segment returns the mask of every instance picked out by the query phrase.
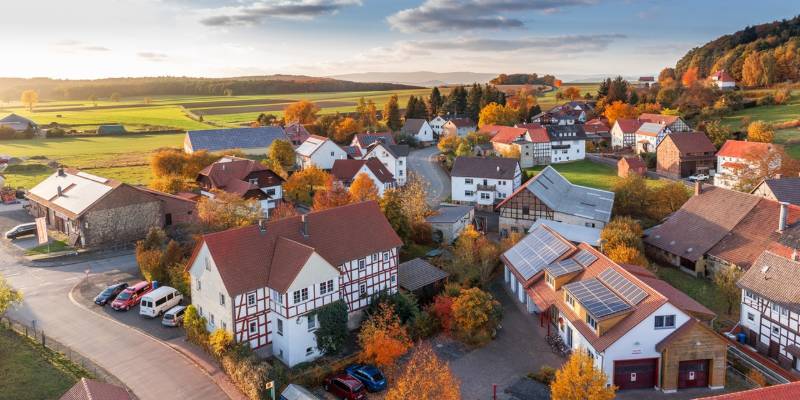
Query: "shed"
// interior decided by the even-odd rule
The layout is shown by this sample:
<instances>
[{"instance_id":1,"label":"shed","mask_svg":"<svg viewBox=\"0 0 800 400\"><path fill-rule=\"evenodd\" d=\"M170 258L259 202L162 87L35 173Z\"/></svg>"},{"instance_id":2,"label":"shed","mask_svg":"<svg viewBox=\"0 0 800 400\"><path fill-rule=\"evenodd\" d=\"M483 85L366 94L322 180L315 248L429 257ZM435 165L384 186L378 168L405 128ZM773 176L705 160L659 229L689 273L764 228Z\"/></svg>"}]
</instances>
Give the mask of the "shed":
<instances>
[{"instance_id":1,"label":"shed","mask_svg":"<svg viewBox=\"0 0 800 400\"><path fill-rule=\"evenodd\" d=\"M444 280L450 275L441 269L420 258L416 258L400 264L398 268L398 277L400 287L405 290L414 294L421 299L430 298L438 292Z\"/></svg>"},{"instance_id":2,"label":"shed","mask_svg":"<svg viewBox=\"0 0 800 400\"><path fill-rule=\"evenodd\" d=\"M431 226L433 234L435 240L441 243L450 243L456 239L460 234L474 219L474 207L470 206L452 205L442 205L435 214L425 219Z\"/></svg>"},{"instance_id":3,"label":"shed","mask_svg":"<svg viewBox=\"0 0 800 400\"><path fill-rule=\"evenodd\" d=\"M641 176L645 175L647 171L647 167L645 163L640 159L636 157L624 157L618 161L617 165L618 169L618 176L624 178L628 176L632 172Z\"/></svg>"},{"instance_id":4,"label":"shed","mask_svg":"<svg viewBox=\"0 0 800 400\"><path fill-rule=\"evenodd\" d=\"M109 135L122 135L126 133L125 126L117 124L115 125L100 125L97 130L97 134L102 136Z\"/></svg>"}]
</instances>

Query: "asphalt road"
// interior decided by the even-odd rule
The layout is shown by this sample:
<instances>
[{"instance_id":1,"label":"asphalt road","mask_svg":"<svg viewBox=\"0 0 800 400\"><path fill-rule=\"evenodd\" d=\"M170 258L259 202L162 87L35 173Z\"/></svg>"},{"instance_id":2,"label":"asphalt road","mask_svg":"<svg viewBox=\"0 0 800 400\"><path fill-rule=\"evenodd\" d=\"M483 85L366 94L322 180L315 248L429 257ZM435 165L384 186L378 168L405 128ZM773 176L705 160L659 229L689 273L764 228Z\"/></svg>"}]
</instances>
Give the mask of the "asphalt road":
<instances>
[{"instance_id":1,"label":"asphalt road","mask_svg":"<svg viewBox=\"0 0 800 400\"><path fill-rule=\"evenodd\" d=\"M435 207L450 197L451 189L450 177L442 169L435 160L440 150L435 146L425 148L411 151L408 157L408 166L410 170L420 176L429 183L428 198L428 202L430 206Z\"/></svg>"},{"instance_id":2,"label":"asphalt road","mask_svg":"<svg viewBox=\"0 0 800 400\"><path fill-rule=\"evenodd\" d=\"M141 400L188 399L227 399L228 397L211 378L184 356L157 340L137 330L83 308L70 295L72 288L81 281L89 269L89 274L122 271L136 272L136 261L131 255L46 268L24 266L19 261L19 251L14 249L4 238L0 248L0 274L6 277L12 286L22 291L24 296L23 305L8 312L10 317L23 321L36 321L36 327L44 330L45 334L70 347L103 367L128 385ZM0 212L0 231L4 232L8 224L19 219L18 211Z\"/></svg>"}]
</instances>

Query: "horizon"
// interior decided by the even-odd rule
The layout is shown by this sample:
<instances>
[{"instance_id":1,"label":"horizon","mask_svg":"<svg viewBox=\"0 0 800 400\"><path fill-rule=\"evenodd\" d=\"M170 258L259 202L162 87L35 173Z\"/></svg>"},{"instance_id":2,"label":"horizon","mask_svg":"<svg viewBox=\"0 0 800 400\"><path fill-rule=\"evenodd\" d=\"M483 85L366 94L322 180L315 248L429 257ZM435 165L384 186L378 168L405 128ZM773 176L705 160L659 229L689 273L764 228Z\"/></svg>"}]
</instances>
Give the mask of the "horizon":
<instances>
[{"instance_id":1,"label":"horizon","mask_svg":"<svg viewBox=\"0 0 800 400\"><path fill-rule=\"evenodd\" d=\"M663 67L672 66L690 49L744 28L798 14L796 6L775 0L765 0L758 9L736 6L750 4L744 1L725 2L717 0L694 4L688 1L568 0L401 0L389 3L363 0L142 0L88 0L77 4L44 0L6 4L6 15L15 15L0 26L0 42L16 61L0 65L0 76L9 78L94 79L155 77L159 76L217 78L276 75L297 75L329 77L354 73L464 72L477 73L533 73L561 76L656 75ZM27 21L37 20L37 30L29 30ZM22 31L26 40L18 40Z\"/></svg>"}]
</instances>

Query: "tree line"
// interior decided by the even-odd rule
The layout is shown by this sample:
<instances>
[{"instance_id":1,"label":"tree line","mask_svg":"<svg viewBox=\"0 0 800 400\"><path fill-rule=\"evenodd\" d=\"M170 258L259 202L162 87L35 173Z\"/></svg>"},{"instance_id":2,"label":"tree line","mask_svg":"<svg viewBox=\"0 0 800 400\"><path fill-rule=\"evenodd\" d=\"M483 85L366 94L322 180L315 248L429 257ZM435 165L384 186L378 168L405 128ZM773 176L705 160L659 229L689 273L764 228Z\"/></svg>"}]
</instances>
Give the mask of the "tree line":
<instances>
[{"instance_id":1,"label":"tree line","mask_svg":"<svg viewBox=\"0 0 800 400\"><path fill-rule=\"evenodd\" d=\"M541 85L556 86L556 80L555 76L549 74L540 76L536 73L529 74L501 74L491 80L490 83L496 85L527 85L525 84L533 85L537 84Z\"/></svg>"}]
</instances>

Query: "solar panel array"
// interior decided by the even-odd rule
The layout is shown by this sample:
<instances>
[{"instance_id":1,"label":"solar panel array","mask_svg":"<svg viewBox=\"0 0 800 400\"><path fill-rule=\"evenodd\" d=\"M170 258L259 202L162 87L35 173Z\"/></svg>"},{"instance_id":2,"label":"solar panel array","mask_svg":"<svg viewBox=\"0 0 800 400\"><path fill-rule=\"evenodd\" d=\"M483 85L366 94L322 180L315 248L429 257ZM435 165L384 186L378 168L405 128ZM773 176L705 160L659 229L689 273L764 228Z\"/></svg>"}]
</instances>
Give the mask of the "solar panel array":
<instances>
[{"instance_id":1,"label":"solar panel array","mask_svg":"<svg viewBox=\"0 0 800 400\"><path fill-rule=\"evenodd\" d=\"M597 260L597 256L586 250L580 250L577 254L572 257L573 259L584 267L587 267Z\"/></svg>"},{"instance_id":2,"label":"solar panel array","mask_svg":"<svg viewBox=\"0 0 800 400\"><path fill-rule=\"evenodd\" d=\"M542 228L537 228L531 232L513 247L504 254L506 258L525 279L529 279L569 250L570 246L557 238L547 231Z\"/></svg>"},{"instance_id":3,"label":"solar panel array","mask_svg":"<svg viewBox=\"0 0 800 400\"><path fill-rule=\"evenodd\" d=\"M568 284L564 286L569 292L590 314L596 318L601 318L627 310L632 307L597 279L588 279L590 280L579 281Z\"/></svg>"},{"instance_id":4,"label":"solar panel array","mask_svg":"<svg viewBox=\"0 0 800 400\"><path fill-rule=\"evenodd\" d=\"M584 268L573 259L566 259L554 262L550 264L546 267L547 271L553 276L558 277L580 271Z\"/></svg>"},{"instance_id":5,"label":"solar panel array","mask_svg":"<svg viewBox=\"0 0 800 400\"><path fill-rule=\"evenodd\" d=\"M646 292L638 286L623 276L617 271L612 268L608 268L599 274L598 276L600 280L632 304L637 305L649 295Z\"/></svg>"}]
</instances>

